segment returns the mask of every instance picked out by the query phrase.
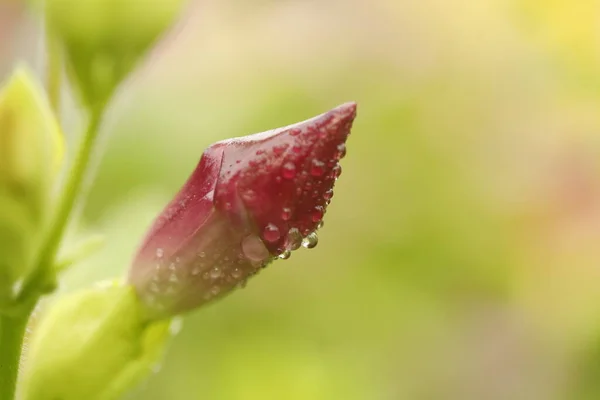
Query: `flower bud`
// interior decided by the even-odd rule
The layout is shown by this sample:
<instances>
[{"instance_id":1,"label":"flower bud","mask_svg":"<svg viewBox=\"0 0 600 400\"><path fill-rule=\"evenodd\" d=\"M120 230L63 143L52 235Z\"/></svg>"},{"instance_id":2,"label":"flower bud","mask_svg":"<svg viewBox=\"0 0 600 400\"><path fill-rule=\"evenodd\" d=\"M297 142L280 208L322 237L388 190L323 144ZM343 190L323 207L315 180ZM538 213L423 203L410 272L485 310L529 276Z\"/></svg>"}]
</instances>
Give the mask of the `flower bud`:
<instances>
[{"instance_id":1,"label":"flower bud","mask_svg":"<svg viewBox=\"0 0 600 400\"><path fill-rule=\"evenodd\" d=\"M26 70L20 68L0 90L0 255L0 308L12 299L15 286L30 273L32 257L39 246L40 234L44 229L53 181L63 155L63 139L57 122L40 87L36 84Z\"/></svg>"},{"instance_id":2,"label":"flower bud","mask_svg":"<svg viewBox=\"0 0 600 400\"><path fill-rule=\"evenodd\" d=\"M169 320L149 324L142 316L139 301L132 287L128 285L113 285L83 290L60 298L48 308L35 327L28 341L28 348L22 366L22 400L50 399L73 400L105 400L116 399L151 372L162 356L165 345L171 335Z\"/></svg>"},{"instance_id":3,"label":"flower bud","mask_svg":"<svg viewBox=\"0 0 600 400\"><path fill-rule=\"evenodd\" d=\"M81 93L83 102L90 108L106 102L117 86L133 68L138 60L143 56L162 33L174 22L185 0L46 0L46 10L47 22L52 34L56 35L63 43L73 80Z\"/></svg>"},{"instance_id":4,"label":"flower bud","mask_svg":"<svg viewBox=\"0 0 600 400\"><path fill-rule=\"evenodd\" d=\"M132 264L129 277L152 317L171 315L197 307L229 292L255 274L276 257L285 258L303 244L307 247L316 246L316 233L333 193L333 186L341 171L339 161L345 154L345 145L356 111L355 103L348 103L307 121L271 131L220 142L209 147L204 153L196 169L181 190L155 221Z\"/></svg>"}]
</instances>

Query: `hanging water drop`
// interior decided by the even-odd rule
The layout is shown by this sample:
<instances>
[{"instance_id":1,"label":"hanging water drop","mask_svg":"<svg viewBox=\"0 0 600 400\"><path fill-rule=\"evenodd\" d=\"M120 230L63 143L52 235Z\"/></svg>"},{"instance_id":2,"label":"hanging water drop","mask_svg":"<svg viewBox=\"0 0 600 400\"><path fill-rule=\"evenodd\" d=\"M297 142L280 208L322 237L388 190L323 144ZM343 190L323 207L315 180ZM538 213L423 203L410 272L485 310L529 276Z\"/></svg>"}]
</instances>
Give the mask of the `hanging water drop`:
<instances>
[{"instance_id":1,"label":"hanging water drop","mask_svg":"<svg viewBox=\"0 0 600 400\"><path fill-rule=\"evenodd\" d=\"M338 160L342 159L346 154L346 145L343 143L342 143L337 146L337 149L334 155L334 157Z\"/></svg>"},{"instance_id":2,"label":"hanging water drop","mask_svg":"<svg viewBox=\"0 0 600 400\"><path fill-rule=\"evenodd\" d=\"M333 167L332 172L334 179L337 180L341 174L342 173L342 169L340 165L338 163L337 165Z\"/></svg>"},{"instance_id":3,"label":"hanging water drop","mask_svg":"<svg viewBox=\"0 0 600 400\"><path fill-rule=\"evenodd\" d=\"M284 260L289 259L291 255L291 251L290 250L286 250L278 256L278 258Z\"/></svg>"},{"instance_id":4,"label":"hanging water drop","mask_svg":"<svg viewBox=\"0 0 600 400\"><path fill-rule=\"evenodd\" d=\"M302 236L300 231L296 228L291 228L288 232L285 245L286 245L287 249L291 250L295 250L299 248L301 246L302 240Z\"/></svg>"},{"instance_id":5,"label":"hanging water drop","mask_svg":"<svg viewBox=\"0 0 600 400\"><path fill-rule=\"evenodd\" d=\"M311 232L307 237L303 239L302 244L302 246L308 249L311 249L317 246L318 242L318 237L316 232Z\"/></svg>"},{"instance_id":6,"label":"hanging water drop","mask_svg":"<svg viewBox=\"0 0 600 400\"><path fill-rule=\"evenodd\" d=\"M164 254L164 250L161 248L157 248L156 251L156 257L158 258L162 258Z\"/></svg>"}]
</instances>

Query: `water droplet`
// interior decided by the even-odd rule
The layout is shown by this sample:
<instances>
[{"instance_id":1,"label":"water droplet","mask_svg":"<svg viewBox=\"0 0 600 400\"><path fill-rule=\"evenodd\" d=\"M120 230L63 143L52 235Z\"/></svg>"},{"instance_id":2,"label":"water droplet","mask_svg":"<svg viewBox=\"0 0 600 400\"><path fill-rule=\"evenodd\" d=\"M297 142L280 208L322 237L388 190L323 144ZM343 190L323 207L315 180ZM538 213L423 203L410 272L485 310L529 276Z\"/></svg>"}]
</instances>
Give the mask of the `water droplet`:
<instances>
[{"instance_id":1,"label":"water droplet","mask_svg":"<svg viewBox=\"0 0 600 400\"><path fill-rule=\"evenodd\" d=\"M291 251L290 250L286 250L278 256L278 258L284 260L289 259L291 255Z\"/></svg>"},{"instance_id":2,"label":"water droplet","mask_svg":"<svg viewBox=\"0 0 600 400\"><path fill-rule=\"evenodd\" d=\"M283 221L287 221L291 219L292 214L292 210L290 208L284 207L282 210L281 217Z\"/></svg>"},{"instance_id":3,"label":"water droplet","mask_svg":"<svg viewBox=\"0 0 600 400\"><path fill-rule=\"evenodd\" d=\"M296 136L300 134L300 129L291 129L289 133L292 136Z\"/></svg>"},{"instance_id":4,"label":"water droplet","mask_svg":"<svg viewBox=\"0 0 600 400\"><path fill-rule=\"evenodd\" d=\"M243 193L243 198L248 202L253 202L257 199L257 195L255 191L251 189L249 189Z\"/></svg>"},{"instance_id":5,"label":"water droplet","mask_svg":"<svg viewBox=\"0 0 600 400\"><path fill-rule=\"evenodd\" d=\"M242 278L243 272L240 268L234 268L232 272L231 271L231 276L236 279Z\"/></svg>"},{"instance_id":6,"label":"water droplet","mask_svg":"<svg viewBox=\"0 0 600 400\"><path fill-rule=\"evenodd\" d=\"M205 252L201 252L199 254L198 252L198 256L201 258L204 258L205 256Z\"/></svg>"},{"instance_id":7,"label":"water droplet","mask_svg":"<svg viewBox=\"0 0 600 400\"><path fill-rule=\"evenodd\" d=\"M288 232L286 240L286 247L290 250L294 250L298 249L301 245L302 240L302 236L300 232L297 228L291 228Z\"/></svg>"},{"instance_id":8,"label":"water droplet","mask_svg":"<svg viewBox=\"0 0 600 400\"><path fill-rule=\"evenodd\" d=\"M279 156L283 154L289 145L286 143L279 145L273 147L273 151L275 155Z\"/></svg>"},{"instance_id":9,"label":"water droplet","mask_svg":"<svg viewBox=\"0 0 600 400\"><path fill-rule=\"evenodd\" d=\"M317 229L319 229L323 228L324 224L324 222L322 219L317 225Z\"/></svg>"},{"instance_id":10,"label":"water droplet","mask_svg":"<svg viewBox=\"0 0 600 400\"><path fill-rule=\"evenodd\" d=\"M268 242L275 242L279 239L281 235L279 229L276 225L270 223L264 228L263 233L263 238Z\"/></svg>"},{"instance_id":11,"label":"water droplet","mask_svg":"<svg viewBox=\"0 0 600 400\"><path fill-rule=\"evenodd\" d=\"M318 243L318 237L316 232L311 232L307 237L303 239L302 244L302 246L308 249L310 249L316 247Z\"/></svg>"},{"instance_id":12,"label":"water droplet","mask_svg":"<svg viewBox=\"0 0 600 400\"><path fill-rule=\"evenodd\" d=\"M232 208L232 204L230 202L226 202L224 206L225 210L230 211Z\"/></svg>"},{"instance_id":13,"label":"water droplet","mask_svg":"<svg viewBox=\"0 0 600 400\"><path fill-rule=\"evenodd\" d=\"M213 267L210 272L210 276L212 279L216 279L220 277L221 275L221 269L217 267Z\"/></svg>"},{"instance_id":14,"label":"water droplet","mask_svg":"<svg viewBox=\"0 0 600 400\"><path fill-rule=\"evenodd\" d=\"M333 167L332 171L333 177L337 180L341 174L342 173L342 169L340 165L338 163L337 165Z\"/></svg>"},{"instance_id":15,"label":"water droplet","mask_svg":"<svg viewBox=\"0 0 600 400\"><path fill-rule=\"evenodd\" d=\"M168 268L170 269L168 270L175 271L176 267L174 263L171 263Z\"/></svg>"},{"instance_id":16,"label":"water droplet","mask_svg":"<svg viewBox=\"0 0 600 400\"><path fill-rule=\"evenodd\" d=\"M314 222L318 222L322 219L324 214L324 210L322 206L316 206L312 212L311 215L311 220Z\"/></svg>"},{"instance_id":17,"label":"water droplet","mask_svg":"<svg viewBox=\"0 0 600 400\"><path fill-rule=\"evenodd\" d=\"M156 257L158 258L162 258L164 254L164 250L161 248L157 248L156 253Z\"/></svg>"},{"instance_id":18,"label":"water droplet","mask_svg":"<svg viewBox=\"0 0 600 400\"><path fill-rule=\"evenodd\" d=\"M251 261L261 261L267 258L269 254L267 249L262 241L258 236L254 235L249 235L244 238L241 243L242 251L247 259Z\"/></svg>"},{"instance_id":19,"label":"water droplet","mask_svg":"<svg viewBox=\"0 0 600 400\"><path fill-rule=\"evenodd\" d=\"M197 276L200 272L200 267L197 266L193 268L192 273L193 276Z\"/></svg>"},{"instance_id":20,"label":"water droplet","mask_svg":"<svg viewBox=\"0 0 600 400\"><path fill-rule=\"evenodd\" d=\"M178 282L178 279L176 275L175 274L171 274L169 278L169 281L172 282Z\"/></svg>"},{"instance_id":21,"label":"water droplet","mask_svg":"<svg viewBox=\"0 0 600 400\"><path fill-rule=\"evenodd\" d=\"M205 272L202 274L202 278L205 280L207 280L211 277L210 276L209 272Z\"/></svg>"},{"instance_id":22,"label":"water droplet","mask_svg":"<svg viewBox=\"0 0 600 400\"><path fill-rule=\"evenodd\" d=\"M291 162L286 162L282 167L282 174L283 178L288 179L293 179L296 175L296 169L295 165Z\"/></svg>"},{"instance_id":23,"label":"water droplet","mask_svg":"<svg viewBox=\"0 0 600 400\"><path fill-rule=\"evenodd\" d=\"M260 149L256 151L256 155L258 156L263 154L265 151L262 149Z\"/></svg>"},{"instance_id":24,"label":"water droplet","mask_svg":"<svg viewBox=\"0 0 600 400\"><path fill-rule=\"evenodd\" d=\"M342 143L337 146L337 149L334 155L334 157L338 160L342 159L346 154L346 145L343 143Z\"/></svg>"},{"instance_id":25,"label":"water droplet","mask_svg":"<svg viewBox=\"0 0 600 400\"><path fill-rule=\"evenodd\" d=\"M214 296L218 295L220 291L220 287L218 286L213 286L210 291L212 292L210 293Z\"/></svg>"},{"instance_id":26,"label":"water droplet","mask_svg":"<svg viewBox=\"0 0 600 400\"><path fill-rule=\"evenodd\" d=\"M323 198L327 201L331 200L332 196L333 198L334 193L332 189L328 189L323 195Z\"/></svg>"},{"instance_id":27,"label":"water droplet","mask_svg":"<svg viewBox=\"0 0 600 400\"><path fill-rule=\"evenodd\" d=\"M321 161L315 159L312 162L311 170L310 171L311 175L316 177L321 176L324 174L325 170L325 164Z\"/></svg>"}]
</instances>

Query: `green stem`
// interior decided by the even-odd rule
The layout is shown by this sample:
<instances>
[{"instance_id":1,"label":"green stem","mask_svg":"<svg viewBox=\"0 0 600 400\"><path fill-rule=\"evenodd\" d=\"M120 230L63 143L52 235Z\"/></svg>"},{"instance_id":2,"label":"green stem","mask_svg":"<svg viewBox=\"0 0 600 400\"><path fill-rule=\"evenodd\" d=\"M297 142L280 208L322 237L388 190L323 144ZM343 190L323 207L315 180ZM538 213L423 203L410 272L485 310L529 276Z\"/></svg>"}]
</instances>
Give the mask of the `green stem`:
<instances>
[{"instance_id":1,"label":"green stem","mask_svg":"<svg viewBox=\"0 0 600 400\"><path fill-rule=\"evenodd\" d=\"M0 317L0 399L15 399L22 343L26 328L29 314L26 316L22 316L14 318L8 317Z\"/></svg>"},{"instance_id":2,"label":"green stem","mask_svg":"<svg viewBox=\"0 0 600 400\"><path fill-rule=\"evenodd\" d=\"M40 251L36 265L36 271L25 283L22 290L16 302L30 304L36 300L39 295L38 291L41 287L55 284L55 282L48 282L45 274L53 265L75 204L89 164L101 121L103 107L99 107L91 112L90 119L84 137L75 158L72 169L64 188L56 210L53 216L52 224L44 245Z\"/></svg>"}]
</instances>

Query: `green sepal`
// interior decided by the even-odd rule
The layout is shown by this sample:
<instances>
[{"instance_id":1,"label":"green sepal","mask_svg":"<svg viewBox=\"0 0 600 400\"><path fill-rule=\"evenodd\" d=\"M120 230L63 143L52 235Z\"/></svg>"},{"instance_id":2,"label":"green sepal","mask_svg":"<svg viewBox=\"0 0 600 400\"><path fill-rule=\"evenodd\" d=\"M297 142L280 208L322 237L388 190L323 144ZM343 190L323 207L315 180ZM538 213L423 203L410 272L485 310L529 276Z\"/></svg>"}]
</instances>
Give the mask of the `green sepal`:
<instances>
[{"instance_id":1,"label":"green sepal","mask_svg":"<svg viewBox=\"0 0 600 400\"><path fill-rule=\"evenodd\" d=\"M112 284L84 290L61 297L45 311L28 339L28 348L22 366L21 394L23 400L48 400L52 399L71 400L106 400L117 399L153 371L163 355L165 346L172 335L171 321L148 322L143 316L137 296L130 285Z\"/></svg>"}]
</instances>

